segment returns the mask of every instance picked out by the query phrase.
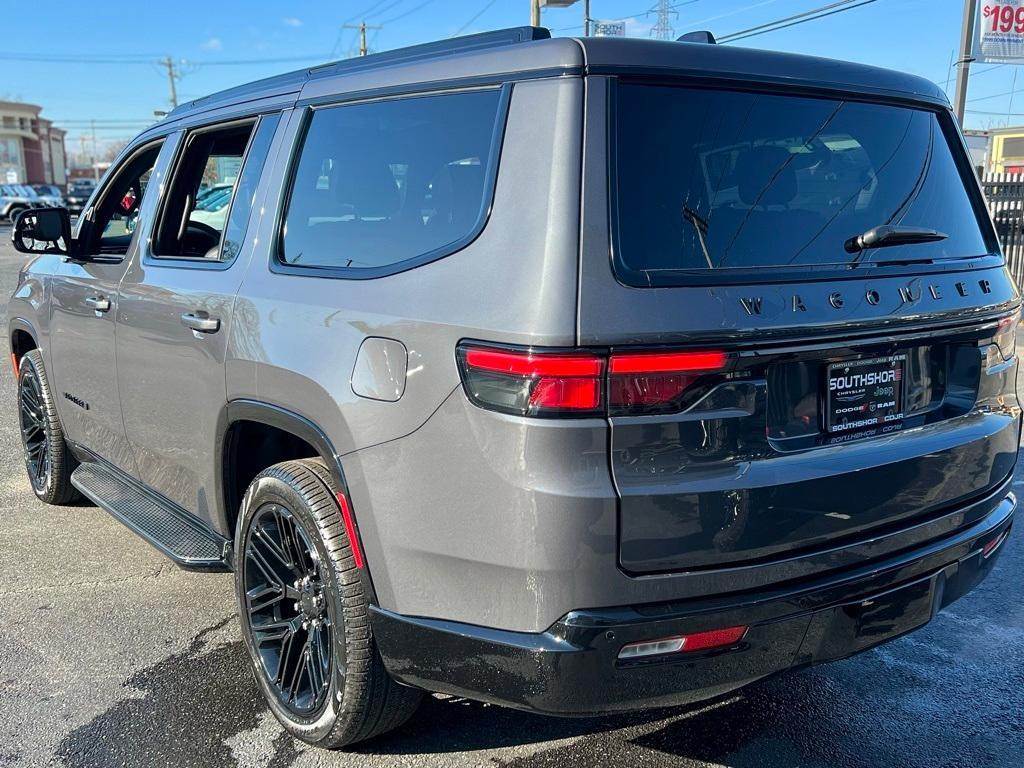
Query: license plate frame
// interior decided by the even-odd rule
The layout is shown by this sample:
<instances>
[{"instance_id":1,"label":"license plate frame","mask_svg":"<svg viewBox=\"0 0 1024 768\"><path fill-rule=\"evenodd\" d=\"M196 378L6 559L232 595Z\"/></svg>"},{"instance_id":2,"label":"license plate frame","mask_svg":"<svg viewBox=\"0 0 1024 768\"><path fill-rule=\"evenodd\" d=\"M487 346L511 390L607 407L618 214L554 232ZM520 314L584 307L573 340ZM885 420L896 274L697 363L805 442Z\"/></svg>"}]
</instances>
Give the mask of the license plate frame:
<instances>
[{"instance_id":1,"label":"license plate frame","mask_svg":"<svg viewBox=\"0 0 1024 768\"><path fill-rule=\"evenodd\" d=\"M831 436L890 427L897 429L903 424L904 414L907 363L908 357L906 352L882 357L847 359L830 363L825 366L823 408L823 429Z\"/></svg>"}]
</instances>

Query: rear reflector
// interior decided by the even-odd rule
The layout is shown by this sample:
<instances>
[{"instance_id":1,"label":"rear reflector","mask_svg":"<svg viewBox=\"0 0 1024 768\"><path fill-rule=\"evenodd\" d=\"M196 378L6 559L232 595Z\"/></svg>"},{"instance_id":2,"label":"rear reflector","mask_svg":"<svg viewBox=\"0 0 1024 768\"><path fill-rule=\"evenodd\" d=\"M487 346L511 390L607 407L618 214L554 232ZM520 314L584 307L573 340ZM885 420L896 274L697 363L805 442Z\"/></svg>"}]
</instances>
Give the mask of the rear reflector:
<instances>
[{"instance_id":1,"label":"rear reflector","mask_svg":"<svg viewBox=\"0 0 1024 768\"><path fill-rule=\"evenodd\" d=\"M1007 529L984 545L982 549L982 558L986 559L996 552L1008 537L1010 531Z\"/></svg>"},{"instance_id":2,"label":"rear reflector","mask_svg":"<svg viewBox=\"0 0 1024 768\"><path fill-rule=\"evenodd\" d=\"M684 635L628 644L623 646L618 655L619 660L627 660L682 652L684 653L723 648L735 645L742 640L748 629L746 625Z\"/></svg>"},{"instance_id":3,"label":"rear reflector","mask_svg":"<svg viewBox=\"0 0 1024 768\"><path fill-rule=\"evenodd\" d=\"M363 569L365 564L360 542L354 520L349 503L346 496L341 492L337 492L336 497L341 511L343 524L345 528L352 552L355 566L359 569Z\"/></svg>"}]
</instances>

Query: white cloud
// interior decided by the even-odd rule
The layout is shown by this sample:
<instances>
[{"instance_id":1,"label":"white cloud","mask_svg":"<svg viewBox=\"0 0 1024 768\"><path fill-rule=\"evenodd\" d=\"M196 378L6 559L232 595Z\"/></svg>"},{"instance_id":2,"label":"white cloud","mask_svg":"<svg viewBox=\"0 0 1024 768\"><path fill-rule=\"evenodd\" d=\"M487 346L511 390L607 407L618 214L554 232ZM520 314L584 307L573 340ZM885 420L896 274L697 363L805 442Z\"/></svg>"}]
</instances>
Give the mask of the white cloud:
<instances>
[{"instance_id":1,"label":"white cloud","mask_svg":"<svg viewBox=\"0 0 1024 768\"><path fill-rule=\"evenodd\" d=\"M651 22L636 18L625 19L625 31L627 37L648 37L653 26L653 22Z\"/></svg>"},{"instance_id":2,"label":"white cloud","mask_svg":"<svg viewBox=\"0 0 1024 768\"><path fill-rule=\"evenodd\" d=\"M282 23L286 26L296 28L303 26L303 22L299 19L294 17L287 17L282 19Z\"/></svg>"},{"instance_id":3,"label":"white cloud","mask_svg":"<svg viewBox=\"0 0 1024 768\"><path fill-rule=\"evenodd\" d=\"M211 51L217 51L222 50L223 46L221 39L217 37L211 37L199 46L204 50Z\"/></svg>"}]
</instances>

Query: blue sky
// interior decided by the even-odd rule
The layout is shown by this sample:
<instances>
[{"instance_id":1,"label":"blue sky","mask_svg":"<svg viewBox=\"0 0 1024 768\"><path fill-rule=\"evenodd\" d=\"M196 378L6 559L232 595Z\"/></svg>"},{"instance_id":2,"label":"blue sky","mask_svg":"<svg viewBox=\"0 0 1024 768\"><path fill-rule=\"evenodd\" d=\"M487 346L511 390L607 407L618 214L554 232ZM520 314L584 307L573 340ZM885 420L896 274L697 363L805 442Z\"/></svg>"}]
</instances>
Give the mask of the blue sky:
<instances>
[{"instance_id":1,"label":"blue sky","mask_svg":"<svg viewBox=\"0 0 1024 768\"><path fill-rule=\"evenodd\" d=\"M310 64L354 54L357 32L340 26L363 18L384 28L370 33L371 47L384 50L449 36L529 23L529 0L302 0L288 3L240 0L114 3L95 0L87 5L67 4L63 13L52 5L26 4L6 34L0 56L17 55L64 58L58 63L0 59L0 99L23 100L43 105L45 115L69 127L68 151L77 151L86 120L97 119L100 140L126 139L142 128L155 109L167 109L167 78L154 61L168 55L183 63L178 89L182 100L269 75L305 66L306 61L280 61L307 56ZM949 65L958 45L963 0L877 0L871 4L813 22L745 40L744 45L839 58L909 71L953 88ZM826 0L674 0L677 10L672 20L677 35L692 29L710 29L720 36L824 5ZM968 128L1024 123L1024 76L1018 77L1020 91L1009 106L1016 66L977 65L969 93ZM592 0L592 17L603 19L626 18L629 34L646 37L654 21L652 0ZM566 9L545 9L543 24L562 36L582 33L582 4ZM249 59L266 59L262 63L232 64Z\"/></svg>"}]
</instances>

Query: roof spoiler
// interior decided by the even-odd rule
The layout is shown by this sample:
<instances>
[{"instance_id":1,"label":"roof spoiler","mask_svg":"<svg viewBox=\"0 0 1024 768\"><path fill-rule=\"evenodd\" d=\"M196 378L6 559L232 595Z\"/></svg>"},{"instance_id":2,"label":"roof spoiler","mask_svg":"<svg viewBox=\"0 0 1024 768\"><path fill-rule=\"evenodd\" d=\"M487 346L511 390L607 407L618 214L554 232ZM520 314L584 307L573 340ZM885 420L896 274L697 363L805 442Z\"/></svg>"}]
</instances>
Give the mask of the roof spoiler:
<instances>
[{"instance_id":1,"label":"roof spoiler","mask_svg":"<svg viewBox=\"0 0 1024 768\"><path fill-rule=\"evenodd\" d=\"M677 42L681 42L707 44L717 44L717 41L711 32L706 30L700 30L686 33L677 38Z\"/></svg>"}]
</instances>

